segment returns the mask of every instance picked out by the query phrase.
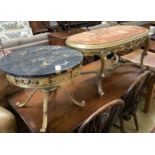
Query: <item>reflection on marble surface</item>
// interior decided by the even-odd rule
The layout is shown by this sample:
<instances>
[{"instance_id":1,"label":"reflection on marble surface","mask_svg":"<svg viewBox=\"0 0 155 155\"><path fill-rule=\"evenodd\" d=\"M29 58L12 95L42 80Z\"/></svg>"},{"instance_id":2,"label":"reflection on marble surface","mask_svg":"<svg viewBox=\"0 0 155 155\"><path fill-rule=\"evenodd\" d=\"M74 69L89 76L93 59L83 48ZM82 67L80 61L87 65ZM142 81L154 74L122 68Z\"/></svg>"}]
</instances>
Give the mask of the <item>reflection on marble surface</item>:
<instances>
[{"instance_id":1,"label":"reflection on marble surface","mask_svg":"<svg viewBox=\"0 0 155 155\"><path fill-rule=\"evenodd\" d=\"M61 70L61 72L64 72L69 69L75 67L81 63L83 59L83 55L77 50L61 46L51 46L45 45L47 46L38 46L26 48L17 51L5 56L0 59L0 70L9 74L17 76L28 77L37 77L51 75L55 74L57 72L55 68L56 66L60 66Z\"/></svg>"}]
</instances>

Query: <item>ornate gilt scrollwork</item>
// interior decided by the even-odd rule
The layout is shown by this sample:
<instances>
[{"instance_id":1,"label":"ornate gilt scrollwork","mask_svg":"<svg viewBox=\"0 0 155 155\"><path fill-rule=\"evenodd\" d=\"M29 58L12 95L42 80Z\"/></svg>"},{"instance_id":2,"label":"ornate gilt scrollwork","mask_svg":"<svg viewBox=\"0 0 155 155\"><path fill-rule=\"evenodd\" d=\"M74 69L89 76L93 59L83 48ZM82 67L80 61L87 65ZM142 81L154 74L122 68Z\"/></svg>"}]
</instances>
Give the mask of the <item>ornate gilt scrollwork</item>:
<instances>
[{"instance_id":1,"label":"ornate gilt scrollwork","mask_svg":"<svg viewBox=\"0 0 155 155\"><path fill-rule=\"evenodd\" d=\"M117 53L120 52L127 50L133 50L137 48L139 48L143 46L145 47L144 51L142 53L141 61L140 65L142 69L143 67L143 61L144 57L146 54L146 50L149 44L148 40L148 36L146 35L132 40L125 41L127 42L122 41L122 43L120 40L119 44L115 43L111 46L105 47L104 45L101 49L101 45L97 46L100 48L92 49L86 49L88 48L82 49L78 48L83 54L85 56L91 56L98 55L100 57L101 63L101 67L99 72L97 71L93 71L85 72L85 74L88 73L97 73L98 75L98 91L101 97L104 93L102 89L102 79L104 76L104 70L105 72L104 63L104 57L107 56L108 52L113 52L117 57ZM121 64L114 63L114 68L116 68ZM84 74L83 71L82 74ZM112 70L113 72L113 69Z\"/></svg>"},{"instance_id":2,"label":"ornate gilt scrollwork","mask_svg":"<svg viewBox=\"0 0 155 155\"><path fill-rule=\"evenodd\" d=\"M139 38L137 39L129 42L121 43L118 45L111 46L106 48L100 49L101 48L97 49L91 49L93 50L89 49L90 50L82 49L78 49L86 56L92 56L96 54L97 55L102 51L104 51L104 55L106 55L109 51L113 52L117 52L115 53L122 51L136 48L141 47L143 45L144 45L145 42L148 38L148 36L143 36L145 37Z\"/></svg>"},{"instance_id":3,"label":"ornate gilt scrollwork","mask_svg":"<svg viewBox=\"0 0 155 155\"><path fill-rule=\"evenodd\" d=\"M43 111L43 117L42 126L40 130L40 132L46 132L47 127L48 123L48 117L47 113L48 109L48 102L49 94L53 93L52 94L52 98L61 84L68 82L79 75L81 71L81 64L78 65L78 66L72 69L70 69L63 73L59 73L53 76L39 77L31 77L33 78L25 77L20 77L11 75L7 75L8 80L15 85L20 87L27 88L34 88L34 89L30 94L25 102L21 103L17 102L16 106L19 108L21 108L25 106L30 100L35 93L36 91L40 90L44 92ZM63 91L69 98L73 103L79 106L85 106L85 101L81 101L81 102L78 101L71 95L65 90L63 90L63 88L59 89Z\"/></svg>"},{"instance_id":4,"label":"ornate gilt scrollwork","mask_svg":"<svg viewBox=\"0 0 155 155\"><path fill-rule=\"evenodd\" d=\"M25 88L39 88L54 87L58 86L71 80L80 74L80 71L81 65L77 66L76 68L68 70L67 72L63 73L60 74L60 73L54 76L40 77L39 78L35 77L30 78L24 77L20 77L9 75L7 75L8 80L15 85L18 86Z\"/></svg>"}]
</instances>

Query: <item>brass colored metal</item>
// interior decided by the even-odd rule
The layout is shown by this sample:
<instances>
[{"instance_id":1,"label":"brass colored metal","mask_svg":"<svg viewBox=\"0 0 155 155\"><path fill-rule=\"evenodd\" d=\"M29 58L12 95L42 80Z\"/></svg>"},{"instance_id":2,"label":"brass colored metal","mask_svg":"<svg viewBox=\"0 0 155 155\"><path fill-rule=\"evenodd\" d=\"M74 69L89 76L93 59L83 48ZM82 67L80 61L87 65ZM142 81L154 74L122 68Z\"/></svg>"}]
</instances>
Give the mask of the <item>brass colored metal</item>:
<instances>
[{"instance_id":1,"label":"brass colored metal","mask_svg":"<svg viewBox=\"0 0 155 155\"><path fill-rule=\"evenodd\" d=\"M45 94L43 106L43 116L42 129L41 127L40 132L46 132L47 126L47 120L48 122L47 118L48 120L47 116L48 102L48 92L45 93Z\"/></svg>"},{"instance_id":2,"label":"brass colored metal","mask_svg":"<svg viewBox=\"0 0 155 155\"><path fill-rule=\"evenodd\" d=\"M103 54L105 53L103 51L101 52L100 53L101 66L100 71L98 77L99 75L98 79L99 77L98 82L98 91L100 96L103 96L104 94L102 87L102 79L105 75L104 74L104 67L105 63Z\"/></svg>"},{"instance_id":3,"label":"brass colored metal","mask_svg":"<svg viewBox=\"0 0 155 155\"><path fill-rule=\"evenodd\" d=\"M121 40L113 42L101 44L92 44L94 45L87 44L89 45L85 44L81 44L75 43L71 41L68 39L67 38L66 43L67 45L78 49L90 51L90 50L93 51L93 50L96 51L94 50L98 51L103 49L107 49L108 47L108 49L114 47L114 48L119 47L120 49L122 45L124 45L133 44L137 42L137 43L141 41L141 40L145 40L146 39L148 35L148 31L145 32L135 36L130 37L126 39Z\"/></svg>"},{"instance_id":4,"label":"brass colored metal","mask_svg":"<svg viewBox=\"0 0 155 155\"><path fill-rule=\"evenodd\" d=\"M36 91L40 90L44 92L43 109L43 117L42 126L40 130L40 132L46 132L48 121L48 113L47 115L48 105L49 95L52 94L52 98L53 97L60 85L61 85L70 81L74 78L78 76L81 72L81 64L79 64L79 65L71 69L70 69L63 73L59 73L53 76L39 77L31 77L33 78L25 77L20 77L7 74L7 79L13 84L20 87L27 88L34 88L34 89L30 94L27 99L24 103L16 103L17 107L20 108L24 107L30 100L35 93ZM78 106L82 106L81 107L85 106L85 101L79 102L65 90L66 91L62 91L72 100L71 101ZM60 89L62 90L62 88Z\"/></svg>"},{"instance_id":5,"label":"brass colored metal","mask_svg":"<svg viewBox=\"0 0 155 155\"><path fill-rule=\"evenodd\" d=\"M11 75L8 74L7 77L8 80L13 84L20 87L27 88L36 88L40 89L52 87L56 87L70 81L71 80L79 75L81 70L81 63L80 65L73 69L71 69L64 73L58 74L54 76L42 77L34 77L30 78L26 77L19 77Z\"/></svg>"},{"instance_id":6,"label":"brass colored metal","mask_svg":"<svg viewBox=\"0 0 155 155\"><path fill-rule=\"evenodd\" d=\"M149 50L150 41L149 38L147 38L144 43L144 49L141 56L140 63L141 68L144 69L143 61L145 56L147 55L147 51Z\"/></svg>"},{"instance_id":7,"label":"brass colored metal","mask_svg":"<svg viewBox=\"0 0 155 155\"><path fill-rule=\"evenodd\" d=\"M67 45L71 47L79 49L84 55L85 56L92 56L98 54L102 51L104 51L105 56L109 51L110 51L115 53L129 49L131 49L139 47L143 45L144 45L144 43L148 38L148 36L142 36L144 37L140 38L130 41L125 42L123 41L118 43L120 44L116 44L114 41L112 45L111 43L111 46L107 47L108 46L101 46L101 44L100 44L97 46L96 44L96 49L93 48L91 49L90 50L91 44L89 48L89 45L85 46L82 48L81 48L77 46L73 47L75 46L71 46L74 44L68 44L68 43L66 40ZM88 49L86 48L87 46L88 48ZM97 47L99 46L99 48Z\"/></svg>"},{"instance_id":8,"label":"brass colored metal","mask_svg":"<svg viewBox=\"0 0 155 155\"><path fill-rule=\"evenodd\" d=\"M85 101L84 100L80 102L78 101L71 95L70 94L70 93L66 91L68 90L63 89L65 88L60 87L60 90L63 91L64 94L67 95L67 96L74 104L78 106L83 107L85 106Z\"/></svg>"},{"instance_id":9,"label":"brass colored metal","mask_svg":"<svg viewBox=\"0 0 155 155\"><path fill-rule=\"evenodd\" d=\"M80 50L83 54L85 56L90 56L99 55L100 57L101 63L101 67L99 72L97 71L89 71L81 72L81 74L88 74L97 73L98 77L98 91L101 97L104 93L102 89L102 78L105 76L104 71L105 73L104 62L104 58L108 53L109 51L115 53L115 55L117 59L116 61L112 67L113 69L111 69L112 71L116 68L122 64L119 64L119 60L117 56L117 52L122 52L120 51L128 50L136 48L139 48L145 45L145 48L143 52L141 57L141 61L140 65L143 69L143 61L144 57L147 53L147 50L149 45L148 32L150 31L146 30L145 32L138 35L134 36L124 39L118 41L101 44L81 44L74 42L70 41L69 37L66 41L66 44L71 47Z\"/></svg>"},{"instance_id":10,"label":"brass colored metal","mask_svg":"<svg viewBox=\"0 0 155 155\"><path fill-rule=\"evenodd\" d=\"M17 102L16 105L18 108L23 107L27 104L32 97L36 92L37 90L38 92L38 89L34 89L30 94L27 99L24 103L21 103Z\"/></svg>"},{"instance_id":11,"label":"brass colored metal","mask_svg":"<svg viewBox=\"0 0 155 155\"><path fill-rule=\"evenodd\" d=\"M48 111L48 101L49 91L48 90L44 90L44 95L43 108L43 115L42 128L41 127L40 132L46 132L48 120L48 116L47 111L48 113L47 109Z\"/></svg>"}]
</instances>

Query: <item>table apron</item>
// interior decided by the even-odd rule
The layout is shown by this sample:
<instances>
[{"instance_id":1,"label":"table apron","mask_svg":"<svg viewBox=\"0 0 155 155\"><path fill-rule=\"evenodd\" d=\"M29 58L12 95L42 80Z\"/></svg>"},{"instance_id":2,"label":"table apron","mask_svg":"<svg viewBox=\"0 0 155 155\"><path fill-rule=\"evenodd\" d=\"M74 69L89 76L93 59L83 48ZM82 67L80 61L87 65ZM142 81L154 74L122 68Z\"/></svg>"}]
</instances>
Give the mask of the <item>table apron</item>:
<instances>
[{"instance_id":1,"label":"table apron","mask_svg":"<svg viewBox=\"0 0 155 155\"><path fill-rule=\"evenodd\" d=\"M148 36L144 36L144 37L136 39L137 40L133 40L129 42L127 42L117 45L104 48L92 49L84 49L76 48L78 49L82 52L84 56L89 56L98 55L101 51L104 52L104 56L105 55L109 52L116 52L114 53L120 52L126 50L130 50L141 47L143 46L148 38Z\"/></svg>"},{"instance_id":2,"label":"table apron","mask_svg":"<svg viewBox=\"0 0 155 155\"><path fill-rule=\"evenodd\" d=\"M56 87L70 81L71 80L79 75L81 71L81 65L73 69L71 69L64 73L58 74L54 76L50 76L50 75L46 77L34 77L30 78L24 77L19 77L11 75L6 75L8 80L15 85L23 88L39 88L43 89L45 88Z\"/></svg>"}]
</instances>

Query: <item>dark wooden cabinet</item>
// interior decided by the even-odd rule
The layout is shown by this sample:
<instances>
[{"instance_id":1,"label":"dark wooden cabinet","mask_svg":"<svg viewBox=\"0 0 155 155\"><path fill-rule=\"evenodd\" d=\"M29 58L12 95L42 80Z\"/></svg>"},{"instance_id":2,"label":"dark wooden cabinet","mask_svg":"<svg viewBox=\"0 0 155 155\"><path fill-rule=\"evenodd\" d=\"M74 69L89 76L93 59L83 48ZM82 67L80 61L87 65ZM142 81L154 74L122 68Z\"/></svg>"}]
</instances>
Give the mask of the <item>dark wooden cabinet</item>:
<instances>
[{"instance_id":1,"label":"dark wooden cabinet","mask_svg":"<svg viewBox=\"0 0 155 155\"><path fill-rule=\"evenodd\" d=\"M49 41L49 45L59 45L64 46L65 44L66 39L70 36L74 34L75 34L86 31L85 29L81 29L77 28L78 29L72 29L69 31L55 32L52 33L48 35Z\"/></svg>"},{"instance_id":2,"label":"dark wooden cabinet","mask_svg":"<svg viewBox=\"0 0 155 155\"><path fill-rule=\"evenodd\" d=\"M43 33L44 32L48 32L49 30L49 22L47 21L30 21L29 24L30 22L30 26L32 29L33 34Z\"/></svg>"},{"instance_id":3,"label":"dark wooden cabinet","mask_svg":"<svg viewBox=\"0 0 155 155\"><path fill-rule=\"evenodd\" d=\"M87 31L87 29L73 28L74 29L70 29L70 31L54 32L48 35L49 43L49 45L55 45L64 46L66 45L65 42L68 37L75 34ZM84 58L83 65L85 65L89 63L94 61L95 59L95 57L93 56L85 56Z\"/></svg>"},{"instance_id":4,"label":"dark wooden cabinet","mask_svg":"<svg viewBox=\"0 0 155 155\"><path fill-rule=\"evenodd\" d=\"M90 26L94 26L102 23L100 22L102 21L58 21L58 23L62 30L68 30L72 28L76 28L87 27L88 28Z\"/></svg>"}]
</instances>

